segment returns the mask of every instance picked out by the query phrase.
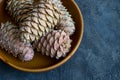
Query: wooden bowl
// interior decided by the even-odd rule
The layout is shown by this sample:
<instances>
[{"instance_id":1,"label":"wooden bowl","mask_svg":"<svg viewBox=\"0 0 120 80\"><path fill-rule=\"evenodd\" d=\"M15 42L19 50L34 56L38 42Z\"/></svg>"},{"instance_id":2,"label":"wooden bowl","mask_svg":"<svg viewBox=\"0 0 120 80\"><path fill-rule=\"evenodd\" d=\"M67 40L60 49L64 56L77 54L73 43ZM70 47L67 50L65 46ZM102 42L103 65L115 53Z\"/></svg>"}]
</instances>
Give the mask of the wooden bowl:
<instances>
[{"instance_id":1,"label":"wooden bowl","mask_svg":"<svg viewBox=\"0 0 120 80\"><path fill-rule=\"evenodd\" d=\"M83 32L83 20L82 15L79 8L78 7L74 1L75 0L62 0L63 3L66 7L72 16L75 22L76 31L75 32L72 36L71 39L73 40L72 45L71 51L68 54L65 58L62 58L58 60L54 59L49 58L51 57L44 56L38 53L35 53L35 55L32 61L27 62L23 62L18 59L14 57L10 54L9 54L4 50L0 48L0 59L11 66L19 70L30 72L41 72L51 70L61 65L71 58L71 57L75 52L79 46L80 43L82 38ZM5 22L11 19L10 18L10 17L5 10L5 0L0 0L0 24L1 22Z\"/></svg>"}]
</instances>

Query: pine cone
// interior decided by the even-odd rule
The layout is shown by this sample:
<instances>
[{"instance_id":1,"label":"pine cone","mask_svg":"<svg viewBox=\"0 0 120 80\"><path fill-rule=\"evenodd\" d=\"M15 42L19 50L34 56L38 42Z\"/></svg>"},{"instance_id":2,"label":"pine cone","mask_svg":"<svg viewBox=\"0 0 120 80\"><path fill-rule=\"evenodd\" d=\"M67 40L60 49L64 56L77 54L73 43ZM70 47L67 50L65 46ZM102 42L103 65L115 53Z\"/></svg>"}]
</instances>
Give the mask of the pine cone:
<instances>
[{"instance_id":1,"label":"pine cone","mask_svg":"<svg viewBox=\"0 0 120 80\"><path fill-rule=\"evenodd\" d=\"M55 28L59 30L59 29L63 30L70 35L72 35L75 31L75 27L74 22L70 14L62 3L61 0L52 0L52 3L57 6L60 11L61 11L62 15L62 19L57 25Z\"/></svg>"},{"instance_id":2,"label":"pine cone","mask_svg":"<svg viewBox=\"0 0 120 80\"><path fill-rule=\"evenodd\" d=\"M58 30L60 31L56 30L55 32L55 30L51 32L47 34L47 35L40 38L39 41L35 42L35 44L34 45L38 52L40 52L44 55L45 53L46 55L52 57L50 58L56 57L56 59L59 59L61 57L65 57L68 52L69 52L71 45L71 40L68 34L67 35L64 31Z\"/></svg>"},{"instance_id":3,"label":"pine cone","mask_svg":"<svg viewBox=\"0 0 120 80\"><path fill-rule=\"evenodd\" d=\"M32 46L30 44L26 44L22 42L20 42L18 34L19 36L20 33L17 27L18 26L16 26L9 22L8 22L4 24L1 24L0 33L0 46L10 53L14 54L13 55L13 56L18 57L23 61L29 61L33 58L34 54L34 52Z\"/></svg>"},{"instance_id":4,"label":"pine cone","mask_svg":"<svg viewBox=\"0 0 120 80\"><path fill-rule=\"evenodd\" d=\"M29 12L32 10L33 6L32 7L33 1L34 0L7 0L7 3L6 10L8 10L8 12L14 19L16 23L18 23L24 20L24 18L28 17L27 13L28 15L28 11Z\"/></svg>"},{"instance_id":5,"label":"pine cone","mask_svg":"<svg viewBox=\"0 0 120 80\"><path fill-rule=\"evenodd\" d=\"M45 35L45 34L49 32L53 29L54 29L54 26L60 21L61 17L61 13L57 7L53 4L52 4L51 0L40 0L39 2L35 4L33 10L28 14L29 16L23 21L19 23L21 27L20 28L21 32L22 30L21 39L21 40L25 42L32 42L39 39L40 37Z\"/></svg>"}]
</instances>

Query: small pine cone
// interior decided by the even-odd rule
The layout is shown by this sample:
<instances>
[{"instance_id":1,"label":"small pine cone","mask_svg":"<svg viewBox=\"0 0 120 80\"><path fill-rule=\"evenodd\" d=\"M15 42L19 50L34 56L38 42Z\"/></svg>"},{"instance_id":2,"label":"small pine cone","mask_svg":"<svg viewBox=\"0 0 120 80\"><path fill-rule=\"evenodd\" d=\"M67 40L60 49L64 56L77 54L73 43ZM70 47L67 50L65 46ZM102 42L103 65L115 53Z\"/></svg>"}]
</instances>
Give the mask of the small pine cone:
<instances>
[{"instance_id":1,"label":"small pine cone","mask_svg":"<svg viewBox=\"0 0 120 80\"><path fill-rule=\"evenodd\" d=\"M75 31L75 27L74 22L70 14L62 3L61 0L52 0L53 3L58 7L62 14L62 20L59 22L55 28L58 29L64 30L64 31L70 35L72 35Z\"/></svg>"},{"instance_id":2,"label":"small pine cone","mask_svg":"<svg viewBox=\"0 0 120 80\"><path fill-rule=\"evenodd\" d=\"M41 52L44 56L44 54L51 57L51 58L56 57L56 59L59 59L61 57L65 57L68 52L69 52L71 45L72 40L70 39L69 35L64 32L64 31L59 30L55 30L51 32L47 34L47 35L40 38L39 41L35 42L35 44L34 45L38 52Z\"/></svg>"},{"instance_id":3,"label":"small pine cone","mask_svg":"<svg viewBox=\"0 0 120 80\"><path fill-rule=\"evenodd\" d=\"M0 46L10 53L14 54L13 55L13 56L18 57L23 61L29 61L33 58L34 54L33 48L32 48L31 44L27 44L22 42L20 42L18 34L19 36L20 33L17 27L18 26L16 26L9 22L8 22L4 24L3 23L1 24L0 33Z\"/></svg>"},{"instance_id":4,"label":"small pine cone","mask_svg":"<svg viewBox=\"0 0 120 80\"><path fill-rule=\"evenodd\" d=\"M8 10L8 12L14 19L16 23L18 23L24 19L25 18L29 16L27 15L28 13L29 12L32 10L33 6L32 7L33 1L34 0L7 0L7 3L6 10Z\"/></svg>"},{"instance_id":5,"label":"small pine cone","mask_svg":"<svg viewBox=\"0 0 120 80\"><path fill-rule=\"evenodd\" d=\"M24 21L19 23L20 25L18 26L21 26L20 29L22 32L21 36L21 40L25 42L32 42L37 40L42 36L46 36L44 35L54 29L54 26L58 24L59 21L60 23L61 17L61 13L59 9L54 5L52 4L51 0L41 0L35 4L33 10L27 15L29 15L28 17L24 19Z\"/></svg>"}]
</instances>

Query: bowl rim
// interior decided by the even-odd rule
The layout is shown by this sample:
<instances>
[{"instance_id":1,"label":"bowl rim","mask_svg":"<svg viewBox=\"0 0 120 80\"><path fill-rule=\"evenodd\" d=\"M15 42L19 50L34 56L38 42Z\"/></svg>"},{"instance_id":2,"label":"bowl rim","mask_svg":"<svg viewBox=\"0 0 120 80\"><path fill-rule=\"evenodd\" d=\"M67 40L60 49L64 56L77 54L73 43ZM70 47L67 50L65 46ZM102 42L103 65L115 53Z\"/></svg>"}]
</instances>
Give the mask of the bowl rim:
<instances>
[{"instance_id":1,"label":"bowl rim","mask_svg":"<svg viewBox=\"0 0 120 80\"><path fill-rule=\"evenodd\" d=\"M78 41L76 47L70 52L72 53L68 55L70 56L68 56L61 61L51 66L39 69L31 69L20 67L8 62L9 61L6 61L2 58L1 58L3 61L4 62L16 69L19 70L27 72L43 72L51 70L56 68L60 66L66 62L71 58L78 48L82 40L83 35L84 27L83 17L79 7L78 6L74 0L71 0L77 9L80 15L81 23L80 21L81 25L81 29L80 36L78 39Z\"/></svg>"}]
</instances>

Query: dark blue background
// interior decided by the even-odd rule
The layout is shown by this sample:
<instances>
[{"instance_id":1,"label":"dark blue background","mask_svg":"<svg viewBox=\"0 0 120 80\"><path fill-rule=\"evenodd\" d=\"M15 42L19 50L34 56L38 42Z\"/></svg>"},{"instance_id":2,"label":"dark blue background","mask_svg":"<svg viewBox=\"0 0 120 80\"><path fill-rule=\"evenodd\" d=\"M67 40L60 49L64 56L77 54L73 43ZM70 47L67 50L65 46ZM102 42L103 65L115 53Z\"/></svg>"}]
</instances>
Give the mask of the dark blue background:
<instances>
[{"instance_id":1,"label":"dark blue background","mask_svg":"<svg viewBox=\"0 0 120 80\"><path fill-rule=\"evenodd\" d=\"M73 57L66 63L60 67L54 70L48 72L40 73L28 73L16 70L1 61L0 62L0 80L120 80L120 0L76 0L77 3L81 9L84 19L85 28L84 33L83 39L81 44L79 48Z\"/></svg>"}]
</instances>

